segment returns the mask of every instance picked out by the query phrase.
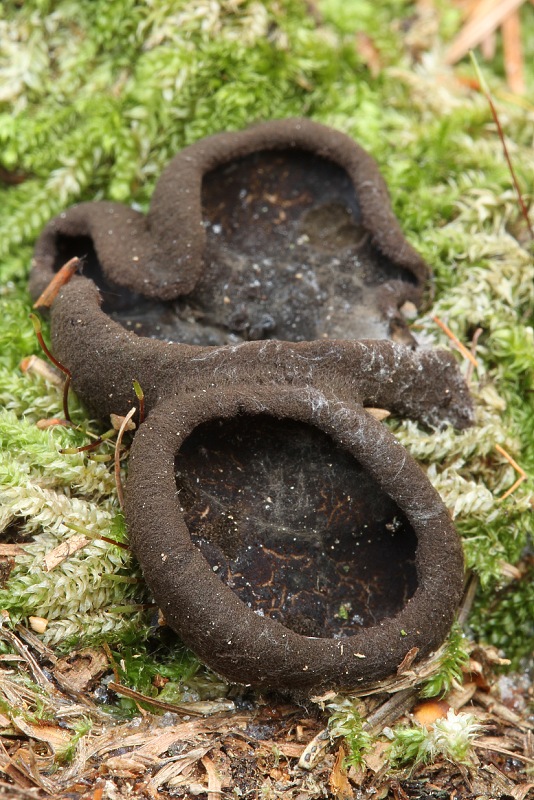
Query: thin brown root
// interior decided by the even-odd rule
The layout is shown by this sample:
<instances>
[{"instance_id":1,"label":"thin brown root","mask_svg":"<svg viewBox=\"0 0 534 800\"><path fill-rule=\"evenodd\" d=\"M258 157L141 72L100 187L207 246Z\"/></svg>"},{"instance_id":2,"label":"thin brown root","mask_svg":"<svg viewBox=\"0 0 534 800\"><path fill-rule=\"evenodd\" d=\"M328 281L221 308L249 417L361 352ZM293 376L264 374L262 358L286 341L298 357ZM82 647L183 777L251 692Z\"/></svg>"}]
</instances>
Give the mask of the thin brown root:
<instances>
[{"instance_id":1,"label":"thin brown root","mask_svg":"<svg viewBox=\"0 0 534 800\"><path fill-rule=\"evenodd\" d=\"M120 548L128 550L130 549L128 545L124 543L98 533L91 531L83 526L77 525L71 522L64 521L63 523L66 527L83 535L92 540L101 540Z\"/></svg>"},{"instance_id":2,"label":"thin brown root","mask_svg":"<svg viewBox=\"0 0 534 800\"><path fill-rule=\"evenodd\" d=\"M479 582L478 576L472 572L469 573L465 584L464 593L458 612L457 619L459 625L463 627L467 621L473 605Z\"/></svg>"},{"instance_id":3,"label":"thin brown root","mask_svg":"<svg viewBox=\"0 0 534 800\"><path fill-rule=\"evenodd\" d=\"M184 713L193 716L206 716L221 710L220 708L221 704L225 704L228 710L232 710L233 704L231 701L205 701L177 703L172 703L161 701L143 694L119 683L113 681L108 683L108 688L121 696L125 696L139 702L145 703L154 707L173 712Z\"/></svg>"}]
</instances>

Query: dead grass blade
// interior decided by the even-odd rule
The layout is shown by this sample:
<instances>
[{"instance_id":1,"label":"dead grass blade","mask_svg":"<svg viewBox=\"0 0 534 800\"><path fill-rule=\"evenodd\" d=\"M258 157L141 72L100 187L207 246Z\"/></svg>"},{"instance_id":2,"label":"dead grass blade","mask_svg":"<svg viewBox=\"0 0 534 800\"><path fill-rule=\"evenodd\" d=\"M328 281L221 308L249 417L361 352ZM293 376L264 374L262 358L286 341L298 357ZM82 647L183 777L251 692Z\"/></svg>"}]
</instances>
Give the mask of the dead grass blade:
<instances>
[{"instance_id":1,"label":"dead grass blade","mask_svg":"<svg viewBox=\"0 0 534 800\"><path fill-rule=\"evenodd\" d=\"M198 762L213 748L211 744L207 746L195 748L183 755L177 756L163 766L149 782L147 788L156 799L159 796L155 793L159 788L165 784L173 788L177 787L186 782L191 775Z\"/></svg>"},{"instance_id":2,"label":"dead grass blade","mask_svg":"<svg viewBox=\"0 0 534 800\"><path fill-rule=\"evenodd\" d=\"M523 4L525 0L500 0L484 13L473 17L460 31L449 47L445 55L446 64L452 65L458 62L471 50L480 44L502 25L503 21Z\"/></svg>"}]
</instances>

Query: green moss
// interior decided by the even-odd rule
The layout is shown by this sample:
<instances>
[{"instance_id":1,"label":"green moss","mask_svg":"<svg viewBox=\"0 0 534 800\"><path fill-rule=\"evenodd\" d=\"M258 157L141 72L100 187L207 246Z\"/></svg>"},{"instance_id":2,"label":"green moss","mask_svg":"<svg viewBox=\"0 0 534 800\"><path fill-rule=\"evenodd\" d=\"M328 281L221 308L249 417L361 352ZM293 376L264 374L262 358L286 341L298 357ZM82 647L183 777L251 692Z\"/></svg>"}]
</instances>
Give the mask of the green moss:
<instances>
[{"instance_id":1,"label":"green moss","mask_svg":"<svg viewBox=\"0 0 534 800\"><path fill-rule=\"evenodd\" d=\"M433 762L443 757L457 764L470 764L474 759L474 753L472 749L472 741L483 731L483 726L478 723L474 715L462 712L457 713L450 708L447 717L437 720L433 726L428 729L418 724L410 726L398 726L393 729L393 739L388 752L388 758L393 766L400 766L408 764L417 765Z\"/></svg>"},{"instance_id":2,"label":"green moss","mask_svg":"<svg viewBox=\"0 0 534 800\"><path fill-rule=\"evenodd\" d=\"M532 644L534 640L534 561L531 556L524 566L520 578L509 582L496 592L492 587L479 594L470 622L482 641L501 649L512 659L512 668L520 670L522 662L528 667L528 660L532 658Z\"/></svg>"},{"instance_id":3,"label":"green moss","mask_svg":"<svg viewBox=\"0 0 534 800\"><path fill-rule=\"evenodd\" d=\"M168 631L161 629L157 632L146 630L144 638L133 630L114 646L112 656L122 684L158 701L170 703L181 703L225 697L229 686L212 672L201 664L190 651L178 642L174 636L169 636ZM136 704L131 698L121 697L115 706L122 714L139 713Z\"/></svg>"},{"instance_id":4,"label":"green moss","mask_svg":"<svg viewBox=\"0 0 534 800\"><path fill-rule=\"evenodd\" d=\"M365 753L371 748L373 740L371 734L364 729L365 718L362 717L361 708L358 701L338 696L326 705L330 713L328 727L328 732L332 741L340 737L345 740L348 750L348 754L346 758L347 766L351 766L357 769L362 766Z\"/></svg>"},{"instance_id":5,"label":"green moss","mask_svg":"<svg viewBox=\"0 0 534 800\"><path fill-rule=\"evenodd\" d=\"M446 695L456 684L461 686L463 678L462 668L467 665L469 657L465 638L459 626L455 624L452 629L435 673L424 682L421 691L421 697L434 697Z\"/></svg>"}]
</instances>

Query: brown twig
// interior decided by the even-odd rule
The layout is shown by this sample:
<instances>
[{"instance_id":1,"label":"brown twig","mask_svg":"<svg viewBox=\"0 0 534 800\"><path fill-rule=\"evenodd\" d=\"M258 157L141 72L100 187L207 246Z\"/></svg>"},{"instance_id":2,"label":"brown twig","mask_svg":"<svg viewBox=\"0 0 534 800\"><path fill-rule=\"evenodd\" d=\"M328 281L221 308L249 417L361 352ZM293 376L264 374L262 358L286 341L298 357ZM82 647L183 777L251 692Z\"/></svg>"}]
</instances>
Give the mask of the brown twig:
<instances>
[{"instance_id":1,"label":"brown twig","mask_svg":"<svg viewBox=\"0 0 534 800\"><path fill-rule=\"evenodd\" d=\"M439 317L433 315L432 319L443 331L457 347L463 356L476 368L478 367L478 362L476 359L468 349Z\"/></svg>"},{"instance_id":2,"label":"brown twig","mask_svg":"<svg viewBox=\"0 0 534 800\"><path fill-rule=\"evenodd\" d=\"M33 680L39 687L52 696L57 697L59 693L53 684L48 678L27 646L5 625L0 625L0 638L7 642L24 660L27 665Z\"/></svg>"},{"instance_id":3,"label":"brown twig","mask_svg":"<svg viewBox=\"0 0 534 800\"><path fill-rule=\"evenodd\" d=\"M519 474L520 476L515 482L498 500L501 502L508 498L528 477L526 473L512 457L501 446L497 444L495 448Z\"/></svg>"},{"instance_id":4,"label":"brown twig","mask_svg":"<svg viewBox=\"0 0 534 800\"><path fill-rule=\"evenodd\" d=\"M468 574L464 590L464 594L459 608L457 620L460 626L462 626L466 623L472 608L479 582L478 576L472 572Z\"/></svg>"},{"instance_id":5,"label":"brown twig","mask_svg":"<svg viewBox=\"0 0 534 800\"><path fill-rule=\"evenodd\" d=\"M208 800L217 800L222 791L222 782L213 760L206 755L200 759L206 771L208 778Z\"/></svg>"},{"instance_id":6,"label":"brown twig","mask_svg":"<svg viewBox=\"0 0 534 800\"><path fill-rule=\"evenodd\" d=\"M108 685L109 689L122 696L125 696L138 702L142 702L167 711L191 714L189 715L204 716L209 710L209 702L201 703L189 702L181 703L171 703L158 700L155 698L150 697L114 681L110 681Z\"/></svg>"},{"instance_id":7,"label":"brown twig","mask_svg":"<svg viewBox=\"0 0 534 800\"><path fill-rule=\"evenodd\" d=\"M473 746L476 748L482 749L501 754L511 758L520 760L528 764L534 765L534 759L518 752L499 747L494 744L487 744L479 738L473 742Z\"/></svg>"},{"instance_id":8,"label":"brown twig","mask_svg":"<svg viewBox=\"0 0 534 800\"><path fill-rule=\"evenodd\" d=\"M69 282L82 263L81 259L77 257L73 257L61 267L59 271L54 276L36 301L33 306L35 309L40 307L49 308L52 304L62 286Z\"/></svg>"},{"instance_id":9,"label":"brown twig","mask_svg":"<svg viewBox=\"0 0 534 800\"><path fill-rule=\"evenodd\" d=\"M62 454L76 454L84 452L90 452L96 449L108 439L115 435L115 429L111 429L100 436L94 441L85 445L77 447L62 448L58 451Z\"/></svg>"}]
</instances>

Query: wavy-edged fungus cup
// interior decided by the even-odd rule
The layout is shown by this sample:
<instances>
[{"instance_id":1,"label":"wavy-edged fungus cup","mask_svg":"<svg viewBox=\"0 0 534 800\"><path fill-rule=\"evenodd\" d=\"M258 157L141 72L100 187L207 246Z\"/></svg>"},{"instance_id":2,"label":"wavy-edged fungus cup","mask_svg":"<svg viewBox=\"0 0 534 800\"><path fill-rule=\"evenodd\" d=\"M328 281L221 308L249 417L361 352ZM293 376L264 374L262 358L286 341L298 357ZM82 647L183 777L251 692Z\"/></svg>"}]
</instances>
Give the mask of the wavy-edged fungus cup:
<instances>
[{"instance_id":1,"label":"wavy-edged fungus cup","mask_svg":"<svg viewBox=\"0 0 534 800\"><path fill-rule=\"evenodd\" d=\"M313 267L316 280L329 259L350 284L350 269L366 247L385 272L371 279L373 333L382 336L404 330L397 311L401 301L419 298L427 268L402 237L374 162L345 136L308 122L295 120L262 125L243 133L216 136L189 148L175 158L158 183L148 218L113 203L81 204L50 222L37 245L31 287L36 297L68 256L89 254L89 270L63 287L50 309L54 354L70 369L77 393L95 414L126 413L133 403L133 379L142 385L148 417L135 434L126 489L126 516L133 546L149 586L167 621L205 662L233 682L296 690L362 687L393 674L410 650L423 657L442 643L452 621L463 587L462 548L445 506L419 467L385 426L364 409L377 406L435 427L448 423L463 429L473 420L470 396L452 356L442 351L415 350L386 339L351 340L358 330L343 310L341 282L328 301L290 300L298 259ZM273 248L283 278L260 271L260 295L248 295L254 252L269 259L268 230L278 224L269 205L265 224L257 198L272 194L274 168L302 177L306 191L294 188L297 216ZM275 328L231 330L220 314L250 296L249 322L270 307L276 308ZM277 197L279 226L292 219L291 180L282 179ZM335 246L313 237L330 218ZM315 165L326 184L323 206L318 181L304 174ZM169 315L169 341L162 340L161 316ZM235 173L245 177L246 193L240 199ZM257 236L242 229L255 221L263 231ZM301 193L312 199L303 213ZM130 328L137 307L142 321ZM363 245L354 229L365 228ZM356 188L357 202L346 200Z\"/></svg>"},{"instance_id":2,"label":"wavy-edged fungus cup","mask_svg":"<svg viewBox=\"0 0 534 800\"><path fill-rule=\"evenodd\" d=\"M414 344L399 309L407 300L418 305L429 270L420 255L408 244L391 209L387 188L372 157L346 135L306 119L271 121L240 132L216 134L186 148L171 161L158 181L147 216L112 202L82 203L57 216L44 230L37 247L38 272L32 277L32 288L45 285L55 270L74 255L85 257L84 274L94 280L102 291L104 312L138 334L197 345L219 345L266 338L299 341L327 338L392 338Z\"/></svg>"}]
</instances>

